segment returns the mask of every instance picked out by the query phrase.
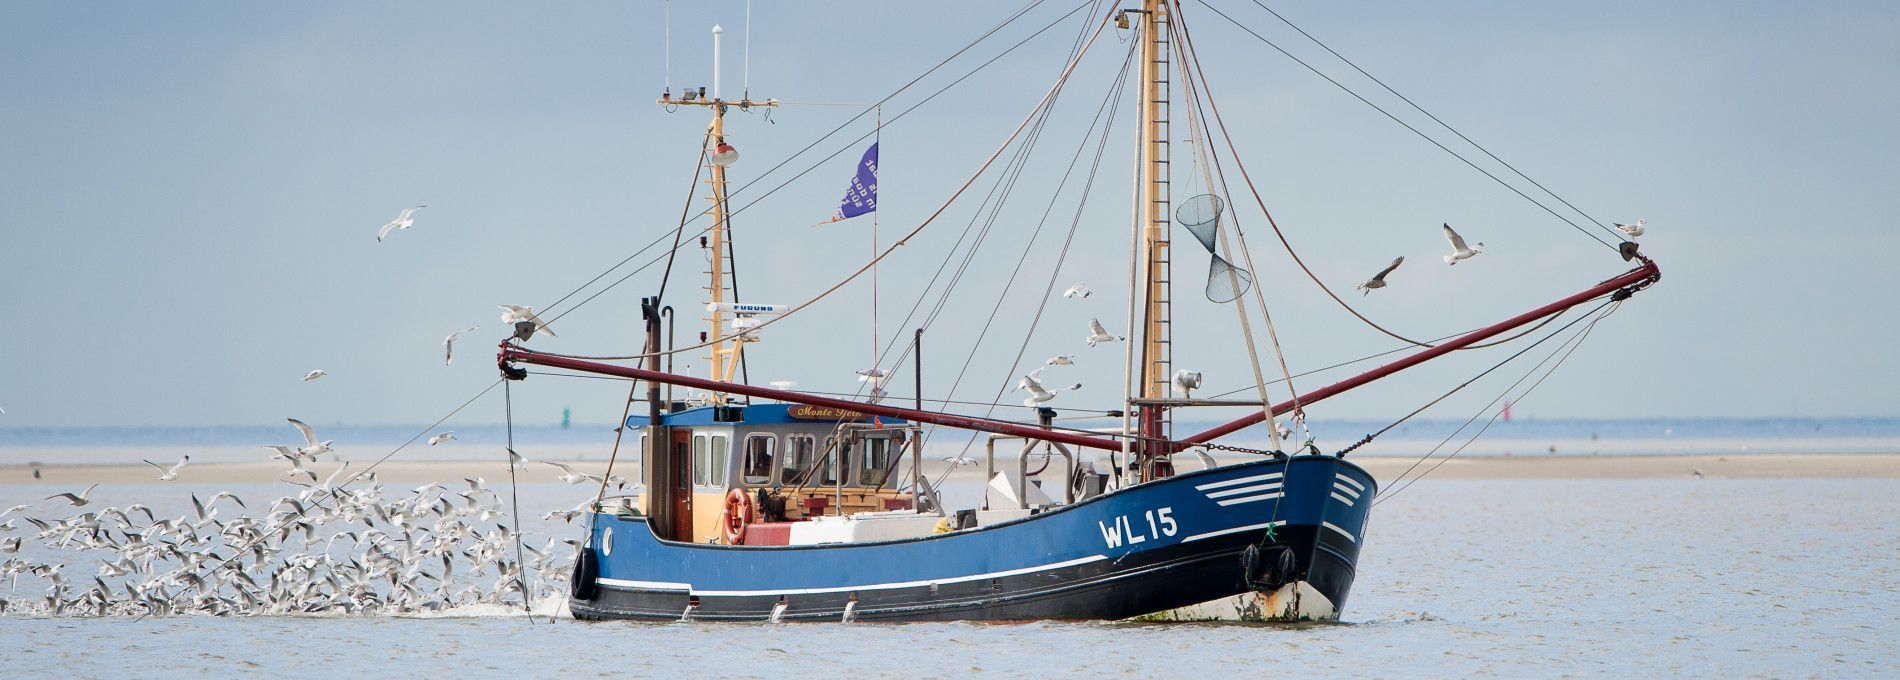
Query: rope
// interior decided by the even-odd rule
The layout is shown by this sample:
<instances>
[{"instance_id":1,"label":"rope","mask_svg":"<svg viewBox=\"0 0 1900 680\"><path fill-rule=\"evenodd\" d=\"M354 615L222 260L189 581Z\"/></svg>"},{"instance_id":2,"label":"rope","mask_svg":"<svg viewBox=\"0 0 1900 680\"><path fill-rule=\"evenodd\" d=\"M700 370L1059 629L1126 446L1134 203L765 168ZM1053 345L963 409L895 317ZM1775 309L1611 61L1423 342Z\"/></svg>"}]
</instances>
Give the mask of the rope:
<instances>
[{"instance_id":1,"label":"rope","mask_svg":"<svg viewBox=\"0 0 1900 680\"><path fill-rule=\"evenodd\" d=\"M516 459L520 457L513 449L511 382L504 380L504 411L505 417L507 464L510 474L511 508L514 524L514 540L517 557L516 580L522 594L524 610L530 625L533 621L531 593L525 578L527 565L523 557L522 544L523 529L520 518Z\"/></svg>"},{"instance_id":2,"label":"rope","mask_svg":"<svg viewBox=\"0 0 1900 680\"><path fill-rule=\"evenodd\" d=\"M1395 480L1402 479L1426 459L1430 457L1498 402L1560 352L1561 356L1554 365L1511 402L1518 403L1546 379L1569 358L1595 328L1596 324L1620 308L1621 302L1612 300L1615 304L1606 309L1581 330L1576 338L1561 345L1480 410ZM1479 438L1502 414L1501 410L1494 414L1479 431L1450 454L1442 458L1434 465L1402 485L1380 493L1374 501L1375 506L1415 483L1467 448Z\"/></svg>"},{"instance_id":3,"label":"rope","mask_svg":"<svg viewBox=\"0 0 1900 680\"><path fill-rule=\"evenodd\" d=\"M1394 89L1283 16L1258 0L1252 0L1255 4L1357 71L1461 139L1494 160L1600 228L1604 228L1603 222L1585 212L1499 157L1481 145ZM1622 235L1611 232L1613 237L1622 240Z\"/></svg>"},{"instance_id":4,"label":"rope","mask_svg":"<svg viewBox=\"0 0 1900 680\"><path fill-rule=\"evenodd\" d=\"M839 290L888 257L940 217L1015 141L1066 83L1083 54L1079 53L1069 63L1058 80L1043 96L1032 110L1010 135L952 195L918 225L861 267L813 297L794 306L784 313L766 320L745 332L753 333L792 316ZM545 352L539 353L566 358L589 360L629 360L680 353L703 348L735 337L740 334L734 333L689 346L625 356L598 356L570 355ZM1097 39L1108 22L1106 14L1095 32L1084 46L1082 53ZM578 308L579 303L567 311Z\"/></svg>"},{"instance_id":5,"label":"rope","mask_svg":"<svg viewBox=\"0 0 1900 680\"><path fill-rule=\"evenodd\" d=\"M1311 65L1295 56L1275 43L1237 21L1232 17L1208 4L1205 0L1198 0L1201 4L1247 33L1281 53L1387 117L1431 144L1451 155L1505 188L1536 205L1587 237L1612 250L1617 250L1617 245L1603 239L1488 171L1407 123Z\"/></svg>"},{"instance_id":6,"label":"rope","mask_svg":"<svg viewBox=\"0 0 1900 680\"><path fill-rule=\"evenodd\" d=\"M506 381L498 379L469 399L419 432L403 443L381 457L363 470L350 476L336 486L337 491L342 489L373 470L394 455L421 438L463 410L497 386Z\"/></svg>"}]
</instances>

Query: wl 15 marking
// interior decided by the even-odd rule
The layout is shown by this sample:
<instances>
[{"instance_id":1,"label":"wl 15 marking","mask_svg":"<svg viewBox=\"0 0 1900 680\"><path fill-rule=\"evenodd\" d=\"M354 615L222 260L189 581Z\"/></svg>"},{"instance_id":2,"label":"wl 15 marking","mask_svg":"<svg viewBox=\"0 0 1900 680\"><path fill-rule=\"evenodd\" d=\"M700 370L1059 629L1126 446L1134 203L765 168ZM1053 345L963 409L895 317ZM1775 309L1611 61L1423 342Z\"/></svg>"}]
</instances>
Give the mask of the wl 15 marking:
<instances>
[{"instance_id":1,"label":"wl 15 marking","mask_svg":"<svg viewBox=\"0 0 1900 680\"><path fill-rule=\"evenodd\" d=\"M1107 547L1112 549L1122 547L1124 541L1129 545L1139 544L1151 538L1173 537L1178 533L1178 524L1171 515L1171 506L1146 511L1143 515L1145 519L1147 531L1145 535L1137 531L1140 523L1132 521L1128 515L1118 516L1107 522L1097 522Z\"/></svg>"}]
</instances>

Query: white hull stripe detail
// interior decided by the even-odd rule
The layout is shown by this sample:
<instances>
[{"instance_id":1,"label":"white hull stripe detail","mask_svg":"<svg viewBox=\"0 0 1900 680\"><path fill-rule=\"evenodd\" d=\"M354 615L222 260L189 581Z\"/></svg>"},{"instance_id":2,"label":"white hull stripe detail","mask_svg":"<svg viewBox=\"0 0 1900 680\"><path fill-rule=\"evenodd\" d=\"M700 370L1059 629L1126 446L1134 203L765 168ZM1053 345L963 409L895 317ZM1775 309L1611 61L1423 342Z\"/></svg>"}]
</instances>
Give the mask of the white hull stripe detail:
<instances>
[{"instance_id":1,"label":"white hull stripe detail","mask_svg":"<svg viewBox=\"0 0 1900 680\"><path fill-rule=\"evenodd\" d=\"M1350 507L1354 505L1354 501L1338 493L1332 493L1331 497L1341 502Z\"/></svg>"},{"instance_id":2,"label":"white hull stripe detail","mask_svg":"<svg viewBox=\"0 0 1900 680\"><path fill-rule=\"evenodd\" d=\"M1338 526L1326 521L1322 521L1322 526L1338 533L1346 538L1350 541L1356 543L1356 538L1350 533Z\"/></svg>"},{"instance_id":3,"label":"white hull stripe detail","mask_svg":"<svg viewBox=\"0 0 1900 680\"><path fill-rule=\"evenodd\" d=\"M1271 483L1225 489L1206 493L1206 498L1213 499L1271 490L1281 488L1281 483Z\"/></svg>"},{"instance_id":4,"label":"white hull stripe detail","mask_svg":"<svg viewBox=\"0 0 1900 680\"><path fill-rule=\"evenodd\" d=\"M1209 538L1252 530L1262 529L1272 526L1286 525L1285 519L1271 522L1248 525L1188 536L1182 539L1183 543L1196 541Z\"/></svg>"},{"instance_id":5,"label":"white hull stripe detail","mask_svg":"<svg viewBox=\"0 0 1900 680\"><path fill-rule=\"evenodd\" d=\"M1336 490L1357 500L1361 496L1360 492L1336 482L1333 487Z\"/></svg>"},{"instance_id":6,"label":"white hull stripe detail","mask_svg":"<svg viewBox=\"0 0 1900 680\"><path fill-rule=\"evenodd\" d=\"M1336 479L1344 482L1356 488L1358 491L1362 492L1366 489L1362 484L1351 478L1342 474L1336 474Z\"/></svg>"},{"instance_id":7,"label":"white hull stripe detail","mask_svg":"<svg viewBox=\"0 0 1900 680\"><path fill-rule=\"evenodd\" d=\"M1281 477L1281 473L1271 473L1267 474L1238 478L1196 486L1196 489L1202 491L1224 487L1232 486L1254 482L1262 482L1275 479Z\"/></svg>"},{"instance_id":8,"label":"white hull stripe detail","mask_svg":"<svg viewBox=\"0 0 1900 680\"><path fill-rule=\"evenodd\" d=\"M1267 494L1232 498L1218 501L1219 506L1227 506L1244 503L1274 499L1283 496L1278 492Z\"/></svg>"},{"instance_id":9,"label":"white hull stripe detail","mask_svg":"<svg viewBox=\"0 0 1900 680\"><path fill-rule=\"evenodd\" d=\"M1104 560L1108 557L1100 554L1051 564L987 573L926 580L834 587L754 590L703 590L694 588L689 584L622 580L605 578L596 579L599 584L643 589L688 590L692 595L737 597L771 595L813 594L925 587L935 584L946 584L1005 577L1063 568Z\"/></svg>"}]
</instances>

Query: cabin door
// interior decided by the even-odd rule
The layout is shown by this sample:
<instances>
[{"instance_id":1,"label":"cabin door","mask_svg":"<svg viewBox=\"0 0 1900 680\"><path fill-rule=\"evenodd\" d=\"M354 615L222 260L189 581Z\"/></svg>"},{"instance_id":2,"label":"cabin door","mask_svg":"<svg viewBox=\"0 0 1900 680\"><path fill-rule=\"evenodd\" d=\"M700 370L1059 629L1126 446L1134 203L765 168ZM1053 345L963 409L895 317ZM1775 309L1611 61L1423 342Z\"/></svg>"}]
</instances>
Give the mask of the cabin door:
<instances>
[{"instance_id":1,"label":"cabin door","mask_svg":"<svg viewBox=\"0 0 1900 680\"><path fill-rule=\"evenodd\" d=\"M676 429L671 432L670 460L672 496L672 539L679 541L693 542L693 520L692 501L694 490L692 483L693 476L691 448L692 430Z\"/></svg>"}]
</instances>

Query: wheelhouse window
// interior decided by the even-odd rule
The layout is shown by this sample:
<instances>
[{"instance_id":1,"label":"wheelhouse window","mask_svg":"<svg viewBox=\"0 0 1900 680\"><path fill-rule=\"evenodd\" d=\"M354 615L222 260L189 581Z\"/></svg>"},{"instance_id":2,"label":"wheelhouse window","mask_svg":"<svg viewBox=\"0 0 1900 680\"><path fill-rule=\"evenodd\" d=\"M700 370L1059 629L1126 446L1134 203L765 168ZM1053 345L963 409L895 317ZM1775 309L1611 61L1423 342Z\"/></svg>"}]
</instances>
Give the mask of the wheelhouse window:
<instances>
[{"instance_id":1,"label":"wheelhouse window","mask_svg":"<svg viewBox=\"0 0 1900 680\"><path fill-rule=\"evenodd\" d=\"M841 470L848 470L851 448L849 439L841 441L834 437L827 440L828 446L819 468L817 484L828 486L834 486L840 483L839 475Z\"/></svg>"},{"instance_id":2,"label":"wheelhouse window","mask_svg":"<svg viewBox=\"0 0 1900 680\"><path fill-rule=\"evenodd\" d=\"M766 484L771 482L777 438L771 435L754 434L747 437L745 441L745 455L743 471L744 482L748 484Z\"/></svg>"},{"instance_id":3,"label":"wheelhouse window","mask_svg":"<svg viewBox=\"0 0 1900 680\"><path fill-rule=\"evenodd\" d=\"M881 437L868 437L863 440L863 450L859 457L860 466L857 475L858 486L876 487L884 484L896 458L902 453L902 438Z\"/></svg>"},{"instance_id":4,"label":"wheelhouse window","mask_svg":"<svg viewBox=\"0 0 1900 680\"><path fill-rule=\"evenodd\" d=\"M695 486L706 486L708 482L708 472L711 466L708 456L707 437L703 436L693 437L692 447L693 459L693 480Z\"/></svg>"},{"instance_id":5,"label":"wheelhouse window","mask_svg":"<svg viewBox=\"0 0 1900 680\"><path fill-rule=\"evenodd\" d=\"M715 435L711 437L710 470L710 486L723 488L726 483L728 465L729 443L729 437L722 435Z\"/></svg>"},{"instance_id":6,"label":"wheelhouse window","mask_svg":"<svg viewBox=\"0 0 1900 680\"><path fill-rule=\"evenodd\" d=\"M804 473L811 467L815 455L816 439L810 435L792 435L787 438L787 455L783 457L780 479L781 483L789 485L799 484L805 481Z\"/></svg>"}]
</instances>

